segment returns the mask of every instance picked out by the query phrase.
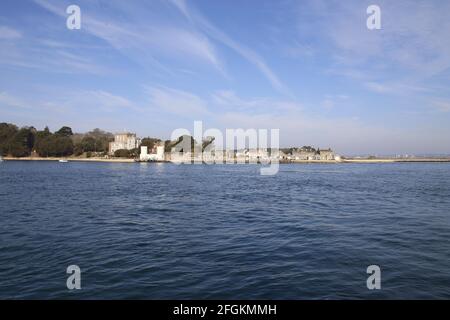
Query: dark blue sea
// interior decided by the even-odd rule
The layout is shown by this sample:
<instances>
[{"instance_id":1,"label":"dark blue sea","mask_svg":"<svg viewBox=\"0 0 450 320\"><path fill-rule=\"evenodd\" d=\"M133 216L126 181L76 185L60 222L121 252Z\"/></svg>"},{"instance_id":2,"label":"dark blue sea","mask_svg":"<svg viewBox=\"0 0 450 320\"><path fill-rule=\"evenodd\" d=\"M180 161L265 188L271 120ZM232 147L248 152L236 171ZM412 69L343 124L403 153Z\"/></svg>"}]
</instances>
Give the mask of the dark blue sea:
<instances>
[{"instance_id":1,"label":"dark blue sea","mask_svg":"<svg viewBox=\"0 0 450 320\"><path fill-rule=\"evenodd\" d=\"M260 176L258 165L203 165L31 162L5 161L0 164L0 299L7 299L340 299L437 299L450 298L450 164L441 163L353 164L288 164L280 166L280 172L274 176ZM369 290L366 285L368 265L378 265L381 270L381 290ZM78 265L81 270L81 290L67 290L68 265Z\"/></svg>"}]
</instances>

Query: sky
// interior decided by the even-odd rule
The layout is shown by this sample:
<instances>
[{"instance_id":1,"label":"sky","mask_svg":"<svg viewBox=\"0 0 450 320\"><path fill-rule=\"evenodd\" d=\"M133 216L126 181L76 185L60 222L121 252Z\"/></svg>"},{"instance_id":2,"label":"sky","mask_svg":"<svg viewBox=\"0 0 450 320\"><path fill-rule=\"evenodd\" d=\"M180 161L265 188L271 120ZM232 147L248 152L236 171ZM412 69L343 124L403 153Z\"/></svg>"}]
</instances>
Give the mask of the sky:
<instances>
[{"instance_id":1,"label":"sky","mask_svg":"<svg viewBox=\"0 0 450 320\"><path fill-rule=\"evenodd\" d=\"M326 0L245 0L241 1L209 0L87 0L1 0L0 5L0 121L55 130L67 124L77 133L99 128L112 132L131 131L139 135L168 139L174 129L185 128L192 131L195 120L203 121L203 128L280 129L280 146L299 146L330 147L340 154L450 154L450 1L428 0L369 0L342 1ZM381 10L381 30L369 30L366 25L368 5L377 4ZM81 29L68 30L66 8L73 3L81 8Z\"/></svg>"}]
</instances>

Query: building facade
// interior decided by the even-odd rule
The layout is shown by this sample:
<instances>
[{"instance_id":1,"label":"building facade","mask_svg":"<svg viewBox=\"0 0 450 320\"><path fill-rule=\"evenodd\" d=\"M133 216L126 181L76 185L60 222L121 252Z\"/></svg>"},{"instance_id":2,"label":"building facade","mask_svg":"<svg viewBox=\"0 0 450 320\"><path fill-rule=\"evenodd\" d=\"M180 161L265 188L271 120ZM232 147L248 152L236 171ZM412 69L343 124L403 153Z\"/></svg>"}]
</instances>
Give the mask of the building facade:
<instances>
[{"instance_id":1,"label":"building facade","mask_svg":"<svg viewBox=\"0 0 450 320\"><path fill-rule=\"evenodd\" d=\"M121 133L119 134L115 134L114 139L114 141L109 143L109 153L113 155L115 151L122 149L131 150L139 147L140 143L140 139L133 133Z\"/></svg>"},{"instance_id":2,"label":"building facade","mask_svg":"<svg viewBox=\"0 0 450 320\"><path fill-rule=\"evenodd\" d=\"M312 161L317 160L327 161L330 160L335 160L335 154L330 148L328 149L316 149L309 146L305 146L301 148L292 149L292 160Z\"/></svg>"},{"instance_id":3,"label":"building facade","mask_svg":"<svg viewBox=\"0 0 450 320\"><path fill-rule=\"evenodd\" d=\"M316 149L313 148L308 146L305 146L301 148L297 148L293 150L292 151L292 158L295 160L319 160L319 156Z\"/></svg>"},{"instance_id":4,"label":"building facade","mask_svg":"<svg viewBox=\"0 0 450 320\"><path fill-rule=\"evenodd\" d=\"M158 144L160 145L157 145L153 148L152 153L148 153L148 147L146 146L141 146L140 161L164 161L165 159L164 145L162 144Z\"/></svg>"},{"instance_id":5,"label":"building facade","mask_svg":"<svg viewBox=\"0 0 450 320\"><path fill-rule=\"evenodd\" d=\"M320 157L320 160L335 160L336 156L334 152L330 149L324 149L320 150L319 148L318 152Z\"/></svg>"}]
</instances>

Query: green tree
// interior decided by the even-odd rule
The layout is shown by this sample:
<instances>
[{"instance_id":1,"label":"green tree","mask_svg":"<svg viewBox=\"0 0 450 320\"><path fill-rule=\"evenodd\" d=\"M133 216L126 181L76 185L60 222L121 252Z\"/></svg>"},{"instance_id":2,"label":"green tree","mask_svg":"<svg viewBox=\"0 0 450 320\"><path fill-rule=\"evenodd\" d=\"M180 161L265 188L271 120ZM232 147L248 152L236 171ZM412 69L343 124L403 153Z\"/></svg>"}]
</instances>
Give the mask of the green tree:
<instances>
[{"instance_id":1,"label":"green tree","mask_svg":"<svg viewBox=\"0 0 450 320\"><path fill-rule=\"evenodd\" d=\"M74 149L73 151L75 156L79 156L83 154L83 148L81 144L81 142L77 142L79 143L74 143Z\"/></svg>"},{"instance_id":2,"label":"green tree","mask_svg":"<svg viewBox=\"0 0 450 320\"><path fill-rule=\"evenodd\" d=\"M126 158L130 157L131 154L129 150L123 149L119 149L114 152L114 156L117 157Z\"/></svg>"},{"instance_id":3,"label":"green tree","mask_svg":"<svg viewBox=\"0 0 450 320\"><path fill-rule=\"evenodd\" d=\"M40 138L36 146L36 150L40 156L46 157L51 156L59 157L72 155L74 151L74 146L72 141L70 137L57 135L53 134L48 136Z\"/></svg>"},{"instance_id":4,"label":"green tree","mask_svg":"<svg viewBox=\"0 0 450 320\"><path fill-rule=\"evenodd\" d=\"M13 138L17 133L19 131L18 127L12 124L6 123L0 123L0 155L5 156L9 153L9 148Z\"/></svg>"},{"instance_id":5,"label":"green tree","mask_svg":"<svg viewBox=\"0 0 450 320\"><path fill-rule=\"evenodd\" d=\"M70 127L64 126L56 132L54 133L59 136L69 137L73 135L72 129Z\"/></svg>"},{"instance_id":6,"label":"green tree","mask_svg":"<svg viewBox=\"0 0 450 320\"><path fill-rule=\"evenodd\" d=\"M155 144L160 143L161 141L161 140L157 138L153 138L147 137L141 140L141 143L139 148L139 150L141 146L147 146L149 151L149 152L154 148Z\"/></svg>"},{"instance_id":7,"label":"green tree","mask_svg":"<svg viewBox=\"0 0 450 320\"><path fill-rule=\"evenodd\" d=\"M96 150L97 144L97 139L91 136L86 136L82 139L81 144L82 150L85 152L94 152L98 150Z\"/></svg>"},{"instance_id":8,"label":"green tree","mask_svg":"<svg viewBox=\"0 0 450 320\"><path fill-rule=\"evenodd\" d=\"M73 143L70 137L64 136L53 135L51 138L52 154L54 156L68 156L73 154L73 150L74 148Z\"/></svg>"},{"instance_id":9,"label":"green tree","mask_svg":"<svg viewBox=\"0 0 450 320\"><path fill-rule=\"evenodd\" d=\"M29 156L34 145L35 136L34 132L31 128L25 127L19 130L14 136L10 142L9 147L9 152L12 156L17 157L22 157Z\"/></svg>"},{"instance_id":10,"label":"green tree","mask_svg":"<svg viewBox=\"0 0 450 320\"><path fill-rule=\"evenodd\" d=\"M140 154L140 150L138 148L134 148L134 149L129 150L129 157L135 157L139 155Z\"/></svg>"},{"instance_id":11,"label":"green tree","mask_svg":"<svg viewBox=\"0 0 450 320\"><path fill-rule=\"evenodd\" d=\"M177 151L180 152L194 152L194 148L195 149L197 144L195 140L192 136L188 135L182 135L184 136L180 136L174 143L173 142L171 147L173 148L173 147L177 148ZM184 145L187 141L188 144L190 141L190 150L184 150Z\"/></svg>"},{"instance_id":12,"label":"green tree","mask_svg":"<svg viewBox=\"0 0 450 320\"><path fill-rule=\"evenodd\" d=\"M202 143L202 151L207 150L205 149L215 141L215 137L209 137L205 139L204 139Z\"/></svg>"},{"instance_id":13,"label":"green tree","mask_svg":"<svg viewBox=\"0 0 450 320\"><path fill-rule=\"evenodd\" d=\"M51 135L51 133L48 127L47 126L41 131L37 131L36 134L36 141L42 138L47 137Z\"/></svg>"},{"instance_id":14,"label":"green tree","mask_svg":"<svg viewBox=\"0 0 450 320\"><path fill-rule=\"evenodd\" d=\"M97 128L87 133L87 136L93 137L96 141L95 146L96 152L108 152L109 148L109 142L113 141L114 140L114 136L112 133L104 131L100 129Z\"/></svg>"},{"instance_id":15,"label":"green tree","mask_svg":"<svg viewBox=\"0 0 450 320\"><path fill-rule=\"evenodd\" d=\"M49 129L47 125L42 131L37 131L35 140L34 149L40 156L45 157L49 156L49 145L50 141L49 138L52 134Z\"/></svg>"},{"instance_id":16,"label":"green tree","mask_svg":"<svg viewBox=\"0 0 450 320\"><path fill-rule=\"evenodd\" d=\"M171 152L172 145L172 141L168 140L165 140L164 143L164 151L167 152Z\"/></svg>"}]
</instances>

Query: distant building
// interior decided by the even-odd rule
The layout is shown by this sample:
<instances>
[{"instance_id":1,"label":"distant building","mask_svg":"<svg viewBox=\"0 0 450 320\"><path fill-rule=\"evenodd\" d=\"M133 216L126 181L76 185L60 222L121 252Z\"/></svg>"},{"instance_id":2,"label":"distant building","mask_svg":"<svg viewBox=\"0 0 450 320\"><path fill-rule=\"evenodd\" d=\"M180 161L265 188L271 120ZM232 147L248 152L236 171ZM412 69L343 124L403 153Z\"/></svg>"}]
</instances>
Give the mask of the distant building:
<instances>
[{"instance_id":1,"label":"distant building","mask_svg":"<svg viewBox=\"0 0 450 320\"><path fill-rule=\"evenodd\" d=\"M109 143L109 153L113 155L115 151L122 149L131 150L139 147L140 141L140 139L136 137L136 134L132 133L122 133L118 134L115 134L114 139L114 141Z\"/></svg>"},{"instance_id":2,"label":"distant building","mask_svg":"<svg viewBox=\"0 0 450 320\"><path fill-rule=\"evenodd\" d=\"M292 158L295 160L319 160L319 156L318 155L317 150L309 146L305 146L301 148L292 149Z\"/></svg>"},{"instance_id":3,"label":"distant building","mask_svg":"<svg viewBox=\"0 0 450 320\"><path fill-rule=\"evenodd\" d=\"M319 148L318 152L320 157L320 160L335 160L335 154L330 148L328 149L324 149L320 150Z\"/></svg>"},{"instance_id":4,"label":"distant building","mask_svg":"<svg viewBox=\"0 0 450 320\"><path fill-rule=\"evenodd\" d=\"M269 159L269 153L267 149L265 148L261 148L259 149L251 149L247 150L247 155L248 161L252 162L256 162Z\"/></svg>"},{"instance_id":5,"label":"distant building","mask_svg":"<svg viewBox=\"0 0 450 320\"><path fill-rule=\"evenodd\" d=\"M292 155L288 152L280 150L279 151L278 156L279 160L284 161L288 161L292 160Z\"/></svg>"},{"instance_id":6,"label":"distant building","mask_svg":"<svg viewBox=\"0 0 450 320\"><path fill-rule=\"evenodd\" d=\"M309 146L305 146L301 148L296 148L292 150L292 159L295 160L311 161L316 160L325 160L323 161L331 160L335 160L335 154L330 148L328 149L316 149Z\"/></svg>"},{"instance_id":7,"label":"distant building","mask_svg":"<svg viewBox=\"0 0 450 320\"><path fill-rule=\"evenodd\" d=\"M154 147L152 151L155 151L149 154L148 151L148 147L146 146L141 146L140 161L165 161L164 146L163 144L159 144Z\"/></svg>"}]
</instances>

